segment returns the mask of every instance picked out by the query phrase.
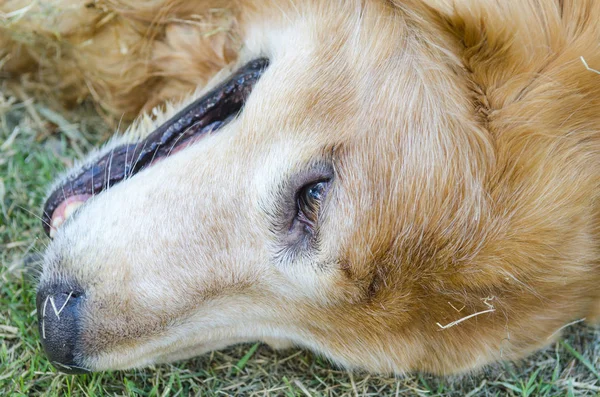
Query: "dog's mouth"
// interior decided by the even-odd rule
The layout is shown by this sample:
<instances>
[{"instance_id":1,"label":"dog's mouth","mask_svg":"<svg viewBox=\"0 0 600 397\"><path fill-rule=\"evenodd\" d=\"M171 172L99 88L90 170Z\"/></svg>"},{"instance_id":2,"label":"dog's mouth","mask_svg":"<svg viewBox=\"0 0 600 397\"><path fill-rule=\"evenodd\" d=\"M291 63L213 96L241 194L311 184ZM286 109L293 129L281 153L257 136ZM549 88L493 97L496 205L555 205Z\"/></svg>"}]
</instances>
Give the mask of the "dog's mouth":
<instances>
[{"instance_id":1,"label":"dog's mouth","mask_svg":"<svg viewBox=\"0 0 600 397\"><path fill-rule=\"evenodd\" d=\"M58 227L80 206L88 199L125 179L192 144L203 136L221 128L234 118L242 109L254 86L268 65L268 59L261 58L250 62L231 75L229 79L186 107L139 142L118 146L92 163L85 166L74 176L66 180L51 193L44 205L42 218L44 230L49 237L53 237Z\"/></svg>"}]
</instances>

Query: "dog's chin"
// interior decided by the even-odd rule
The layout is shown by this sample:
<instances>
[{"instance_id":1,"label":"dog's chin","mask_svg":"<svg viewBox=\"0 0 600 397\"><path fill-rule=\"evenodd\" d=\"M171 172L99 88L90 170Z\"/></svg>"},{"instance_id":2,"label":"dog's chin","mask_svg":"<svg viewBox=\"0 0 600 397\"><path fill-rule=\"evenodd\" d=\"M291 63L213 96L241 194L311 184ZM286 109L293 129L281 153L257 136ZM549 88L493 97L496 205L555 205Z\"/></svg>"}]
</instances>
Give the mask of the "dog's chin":
<instances>
[{"instance_id":1,"label":"dog's chin","mask_svg":"<svg viewBox=\"0 0 600 397\"><path fill-rule=\"evenodd\" d=\"M134 348L124 348L116 350L113 353L101 354L93 358L82 359L86 363L85 368L92 372L99 372L111 370L126 370L134 368L144 368L153 365L167 364L197 357L212 351L223 349L227 347L249 341L244 339L236 338L226 340L207 342L203 342L192 345L179 346L175 343L165 348L164 346L148 350L149 346Z\"/></svg>"},{"instance_id":2,"label":"dog's chin","mask_svg":"<svg viewBox=\"0 0 600 397\"><path fill-rule=\"evenodd\" d=\"M218 350L215 348L210 348L204 344L198 344L200 345L193 346L189 348L184 348L165 354L157 356L153 361L154 364L166 364L178 361L190 359L194 357L200 356L213 350Z\"/></svg>"},{"instance_id":3,"label":"dog's chin","mask_svg":"<svg viewBox=\"0 0 600 397\"><path fill-rule=\"evenodd\" d=\"M133 347L125 347L114 351L110 353L105 353L92 357L85 357L81 359L84 368L91 372L99 372L117 370L126 370L136 368L144 368L153 365L168 364L176 361L185 360L202 354L214 349L209 348L203 344L199 344L195 346L179 348L173 351L167 351L163 348L157 349L152 349L148 352L142 353L138 350L146 350Z\"/></svg>"}]
</instances>

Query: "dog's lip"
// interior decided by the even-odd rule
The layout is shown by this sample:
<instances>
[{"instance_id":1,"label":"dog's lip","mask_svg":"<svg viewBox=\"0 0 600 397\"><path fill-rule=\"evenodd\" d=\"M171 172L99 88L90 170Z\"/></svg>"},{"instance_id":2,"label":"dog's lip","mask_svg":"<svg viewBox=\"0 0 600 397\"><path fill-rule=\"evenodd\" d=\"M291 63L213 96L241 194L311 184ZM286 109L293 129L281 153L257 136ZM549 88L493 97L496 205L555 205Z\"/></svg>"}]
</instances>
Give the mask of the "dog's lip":
<instances>
[{"instance_id":1,"label":"dog's lip","mask_svg":"<svg viewBox=\"0 0 600 397\"><path fill-rule=\"evenodd\" d=\"M47 235L52 237L51 232L56 230L52 223L61 214L56 211L72 197L91 197L164 158L183 149L204 135L220 128L233 118L242 108L247 98L270 61L265 58L260 58L246 64L233 74L229 79L186 107L140 142L118 146L94 162L83 167L79 173L65 181L51 193L44 204L42 217L43 227Z\"/></svg>"}]
</instances>

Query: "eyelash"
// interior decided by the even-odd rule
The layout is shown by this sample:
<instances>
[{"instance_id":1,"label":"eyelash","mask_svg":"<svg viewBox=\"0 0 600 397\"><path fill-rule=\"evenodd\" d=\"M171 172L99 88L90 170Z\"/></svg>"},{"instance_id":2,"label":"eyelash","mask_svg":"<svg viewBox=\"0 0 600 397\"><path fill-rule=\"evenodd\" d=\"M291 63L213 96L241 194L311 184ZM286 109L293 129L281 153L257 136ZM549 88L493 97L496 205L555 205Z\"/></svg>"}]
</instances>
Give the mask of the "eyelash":
<instances>
[{"instance_id":1,"label":"eyelash","mask_svg":"<svg viewBox=\"0 0 600 397\"><path fill-rule=\"evenodd\" d=\"M322 203L326 195L329 185L330 180L320 180L322 181L312 182L302 187L298 192L296 199L296 214L292 223L292 229L298 224L303 227L304 231L308 234L314 234L316 226L318 221L318 217Z\"/></svg>"}]
</instances>

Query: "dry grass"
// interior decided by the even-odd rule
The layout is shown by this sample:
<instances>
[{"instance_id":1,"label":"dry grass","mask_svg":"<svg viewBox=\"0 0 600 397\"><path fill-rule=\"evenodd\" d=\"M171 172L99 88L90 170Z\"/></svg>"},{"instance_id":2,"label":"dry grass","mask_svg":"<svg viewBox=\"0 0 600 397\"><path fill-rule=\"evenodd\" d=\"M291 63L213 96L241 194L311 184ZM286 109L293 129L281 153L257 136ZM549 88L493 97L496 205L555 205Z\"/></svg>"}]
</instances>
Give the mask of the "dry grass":
<instances>
[{"instance_id":1,"label":"dry grass","mask_svg":"<svg viewBox=\"0 0 600 397\"><path fill-rule=\"evenodd\" d=\"M400 378L347 372L306 351L294 349L277 353L262 345L243 345L173 365L162 365L150 369L77 376L57 374L44 357L40 347L35 308L35 276L24 270L23 258L35 259L47 242L35 214L39 213L47 185L58 172L71 165L73 160L107 137L109 129L89 105L71 112L59 111L25 97L23 92L8 92L5 86L0 88L0 140L0 286L0 396L56 395L79 396L107 395L180 396L195 395L220 396L224 395L347 396L506 396L600 395L600 332L580 324L571 325L560 342L518 364L502 363L476 374L452 378L444 378L415 374Z\"/></svg>"}]
</instances>

